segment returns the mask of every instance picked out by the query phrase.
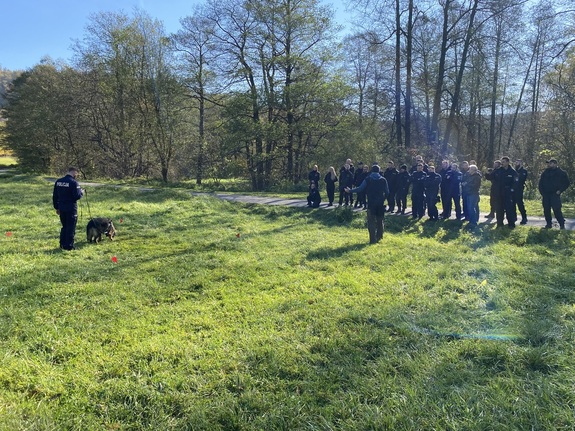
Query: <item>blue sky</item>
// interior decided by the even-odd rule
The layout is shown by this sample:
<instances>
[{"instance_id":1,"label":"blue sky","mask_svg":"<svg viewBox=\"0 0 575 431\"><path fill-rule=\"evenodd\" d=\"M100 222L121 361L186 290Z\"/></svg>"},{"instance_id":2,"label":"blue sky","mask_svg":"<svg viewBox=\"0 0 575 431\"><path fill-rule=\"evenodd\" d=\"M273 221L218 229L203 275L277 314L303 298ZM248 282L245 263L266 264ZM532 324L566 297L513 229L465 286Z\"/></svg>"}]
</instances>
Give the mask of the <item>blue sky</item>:
<instances>
[{"instance_id":1,"label":"blue sky","mask_svg":"<svg viewBox=\"0 0 575 431\"><path fill-rule=\"evenodd\" d=\"M179 19L192 13L195 4L202 4L203 0L21 0L0 0L1 21L0 26L0 68L12 70L23 70L28 69L39 63L43 57L48 56L55 60L61 59L68 62L72 56L71 45L75 39L82 39L85 27L91 14L106 11L122 11L130 15L136 6L145 11L153 18L163 21L167 32L175 32L180 28ZM340 22L345 21L345 9L341 0L330 1L324 0L326 4L332 4L337 11L337 17Z\"/></svg>"}]
</instances>

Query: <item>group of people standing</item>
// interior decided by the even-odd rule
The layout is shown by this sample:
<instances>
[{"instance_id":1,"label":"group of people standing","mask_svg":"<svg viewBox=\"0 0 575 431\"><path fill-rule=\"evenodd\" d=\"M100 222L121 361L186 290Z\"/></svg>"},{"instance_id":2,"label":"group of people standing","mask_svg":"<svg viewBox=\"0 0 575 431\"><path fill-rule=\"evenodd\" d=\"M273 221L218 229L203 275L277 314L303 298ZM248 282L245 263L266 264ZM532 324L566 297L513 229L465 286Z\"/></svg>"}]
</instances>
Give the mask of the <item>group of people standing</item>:
<instances>
[{"instance_id":1,"label":"group of people standing","mask_svg":"<svg viewBox=\"0 0 575 431\"><path fill-rule=\"evenodd\" d=\"M328 200L327 206L333 206L336 196L336 182L339 190L339 205L352 206L356 208L369 209L370 184L374 184L374 180L380 177L385 180L386 186L378 186L377 195L380 191L385 190L384 198L376 198L382 201L382 212L405 214L410 187L411 195L412 218L420 219L427 213L430 220L449 219L454 209L456 219L467 220L470 228L477 226L479 219L480 186L484 178L491 182L490 197L491 212L485 218L496 218L498 227L503 226L506 218L509 228L514 228L517 221L517 209L521 215L521 224L527 224L527 215L523 197L528 174L521 159L516 159L514 168L508 156L502 157L483 176L474 161L464 161L459 164L443 159L440 169L436 172L435 166L425 163L423 157L418 155L415 159L415 163L409 168L404 164L397 169L393 161L389 161L386 169L382 173L376 162L370 170L370 166L359 161L357 169L349 158L337 173L331 166L324 178ZM561 194L569 187L570 183L567 173L558 167L557 159L549 159L547 163L547 167L541 175L539 185L547 228L552 228L552 210L562 230L566 227L561 208ZM318 207L321 201L319 186L321 176L316 165L309 174L310 190L308 197L308 207ZM441 214L436 206L440 201L442 208ZM370 216L368 210L368 226Z\"/></svg>"}]
</instances>

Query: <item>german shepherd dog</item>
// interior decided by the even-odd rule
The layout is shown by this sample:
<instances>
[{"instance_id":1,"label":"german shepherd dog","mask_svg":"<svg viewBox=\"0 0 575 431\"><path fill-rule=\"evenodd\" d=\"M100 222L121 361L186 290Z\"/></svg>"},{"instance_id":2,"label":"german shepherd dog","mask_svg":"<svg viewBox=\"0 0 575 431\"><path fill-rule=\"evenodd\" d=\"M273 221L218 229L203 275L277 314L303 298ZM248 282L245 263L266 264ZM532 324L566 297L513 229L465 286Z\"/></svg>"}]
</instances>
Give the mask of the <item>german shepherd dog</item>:
<instances>
[{"instance_id":1,"label":"german shepherd dog","mask_svg":"<svg viewBox=\"0 0 575 431\"><path fill-rule=\"evenodd\" d=\"M111 218L92 218L89 222L87 226L87 241L91 243L93 242L97 243L101 241L103 234L108 237L112 241L116 233L116 231Z\"/></svg>"}]
</instances>

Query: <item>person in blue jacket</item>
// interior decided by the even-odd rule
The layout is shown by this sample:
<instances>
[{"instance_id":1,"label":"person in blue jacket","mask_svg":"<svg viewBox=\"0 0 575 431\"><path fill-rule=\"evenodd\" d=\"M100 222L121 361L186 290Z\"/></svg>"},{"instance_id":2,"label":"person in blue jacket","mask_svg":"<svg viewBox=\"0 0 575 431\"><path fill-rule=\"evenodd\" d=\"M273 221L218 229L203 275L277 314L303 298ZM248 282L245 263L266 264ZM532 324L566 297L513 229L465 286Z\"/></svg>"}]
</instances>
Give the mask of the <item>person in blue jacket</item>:
<instances>
[{"instance_id":1,"label":"person in blue jacket","mask_svg":"<svg viewBox=\"0 0 575 431\"><path fill-rule=\"evenodd\" d=\"M75 167L70 167L66 175L55 182L53 192L53 206L60 218L62 226L60 233L60 248L66 250L74 250L74 240L77 221L77 201L83 197L83 191L76 179L78 171Z\"/></svg>"},{"instance_id":2,"label":"person in blue jacket","mask_svg":"<svg viewBox=\"0 0 575 431\"><path fill-rule=\"evenodd\" d=\"M441 175L435 172L435 166L429 164L427 176L424 181L425 195L426 196L427 208L429 219L434 221L437 220L439 215L437 207L438 197L442 180Z\"/></svg>"},{"instance_id":3,"label":"person in blue jacket","mask_svg":"<svg viewBox=\"0 0 575 431\"><path fill-rule=\"evenodd\" d=\"M372 166L370 175L366 177L359 187L351 189L348 186L345 190L346 193L356 193L365 191L367 199L367 224L369 235L370 244L374 244L378 242L382 239L384 231L385 200L389 193L387 180L380 174L380 166L376 163Z\"/></svg>"}]
</instances>

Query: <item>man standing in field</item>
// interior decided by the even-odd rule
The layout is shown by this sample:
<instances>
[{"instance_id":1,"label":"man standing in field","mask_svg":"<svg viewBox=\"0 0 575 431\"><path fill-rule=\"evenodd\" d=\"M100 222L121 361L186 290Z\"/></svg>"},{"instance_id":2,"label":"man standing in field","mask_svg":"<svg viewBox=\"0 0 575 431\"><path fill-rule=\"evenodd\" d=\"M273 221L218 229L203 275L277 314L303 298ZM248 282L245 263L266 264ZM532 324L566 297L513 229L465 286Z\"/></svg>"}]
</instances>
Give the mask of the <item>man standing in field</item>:
<instances>
[{"instance_id":1,"label":"man standing in field","mask_svg":"<svg viewBox=\"0 0 575 431\"><path fill-rule=\"evenodd\" d=\"M57 180L54 185L53 196L53 205L60 218L62 226L60 233L60 248L66 250L74 250L74 240L77 221L77 202L83 195L83 191L75 178L79 172L75 167L70 167L67 173L64 177Z\"/></svg>"},{"instance_id":2,"label":"man standing in field","mask_svg":"<svg viewBox=\"0 0 575 431\"><path fill-rule=\"evenodd\" d=\"M370 244L375 244L383 238L384 226L385 200L389 193L387 181L380 173L380 165L374 164L371 169L370 174L358 187L351 189L348 186L345 190L346 193L359 193L365 191L367 198L367 221Z\"/></svg>"},{"instance_id":3,"label":"man standing in field","mask_svg":"<svg viewBox=\"0 0 575 431\"><path fill-rule=\"evenodd\" d=\"M547 167L541 175L538 186L540 194L542 195L542 202L546 224L545 228L548 229L552 227L551 208L562 230L565 229L565 220L562 213L562 209L561 194L570 186L570 181L566 172L559 168L556 159L551 159L547 161Z\"/></svg>"},{"instance_id":4,"label":"man standing in field","mask_svg":"<svg viewBox=\"0 0 575 431\"><path fill-rule=\"evenodd\" d=\"M499 169L498 186L496 197L496 214L497 226L499 227L503 226L504 216L507 219L509 228L514 228L517 218L515 200L515 188L518 181L517 173L510 165L510 158L505 156L501 158L501 168Z\"/></svg>"},{"instance_id":5,"label":"man standing in field","mask_svg":"<svg viewBox=\"0 0 575 431\"><path fill-rule=\"evenodd\" d=\"M515 202L518 209L522 217L520 224L525 225L527 222L527 216L525 207L524 202L524 191L526 180L528 176L528 172L525 168L521 159L516 159L515 164L515 169L518 175L518 180L515 189Z\"/></svg>"}]
</instances>

